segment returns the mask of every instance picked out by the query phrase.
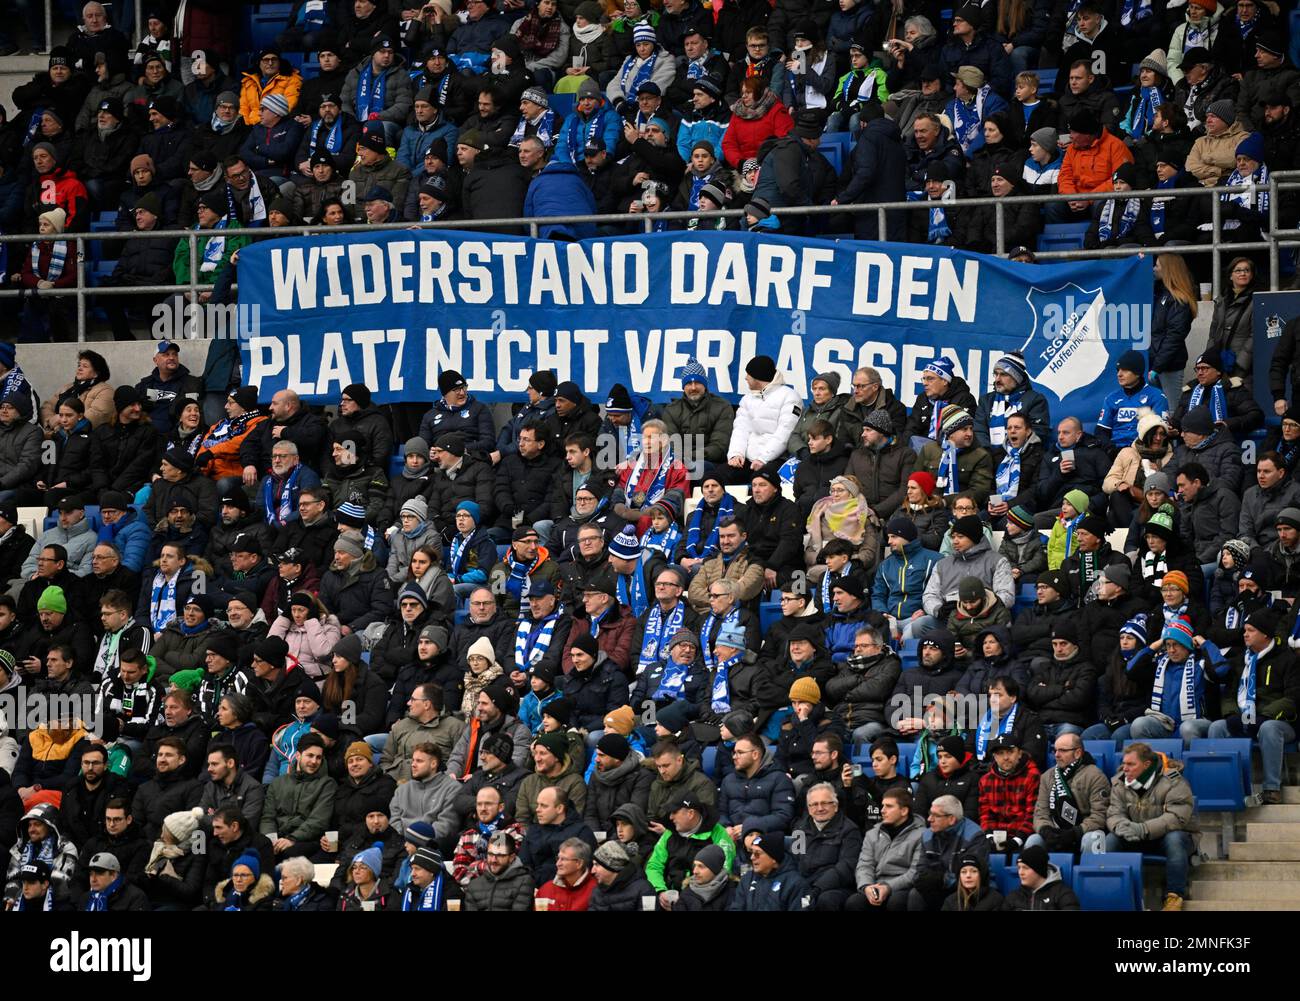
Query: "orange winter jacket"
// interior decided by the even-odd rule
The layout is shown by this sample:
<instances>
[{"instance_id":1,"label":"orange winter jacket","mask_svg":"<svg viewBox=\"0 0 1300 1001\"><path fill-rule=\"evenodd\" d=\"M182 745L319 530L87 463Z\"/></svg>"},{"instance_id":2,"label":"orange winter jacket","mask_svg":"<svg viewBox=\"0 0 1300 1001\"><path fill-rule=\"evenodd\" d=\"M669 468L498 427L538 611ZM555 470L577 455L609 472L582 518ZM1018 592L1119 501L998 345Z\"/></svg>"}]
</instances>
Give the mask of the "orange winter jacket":
<instances>
[{"instance_id":1,"label":"orange winter jacket","mask_svg":"<svg viewBox=\"0 0 1300 1001\"><path fill-rule=\"evenodd\" d=\"M1115 171L1121 164L1134 162L1133 156L1123 142L1104 130L1101 136L1087 149L1068 148L1059 173L1058 181L1060 193L1086 193L1112 190L1111 183Z\"/></svg>"}]
</instances>

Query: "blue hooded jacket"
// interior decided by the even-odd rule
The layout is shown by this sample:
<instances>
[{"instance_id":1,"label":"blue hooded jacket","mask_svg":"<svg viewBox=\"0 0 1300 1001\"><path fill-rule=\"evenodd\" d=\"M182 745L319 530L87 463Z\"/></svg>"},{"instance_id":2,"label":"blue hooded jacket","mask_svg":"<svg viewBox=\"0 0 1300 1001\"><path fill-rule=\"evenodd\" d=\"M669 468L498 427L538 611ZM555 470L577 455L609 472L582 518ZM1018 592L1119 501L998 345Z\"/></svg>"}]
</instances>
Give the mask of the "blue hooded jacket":
<instances>
[{"instance_id":1,"label":"blue hooded jacket","mask_svg":"<svg viewBox=\"0 0 1300 1001\"><path fill-rule=\"evenodd\" d=\"M595 215L598 211L592 190L581 178L574 164L556 159L550 162L530 183L524 203L524 216L531 218L570 215ZM598 232L594 223L578 223L542 226L539 230L540 238L575 240L595 237Z\"/></svg>"}]
</instances>

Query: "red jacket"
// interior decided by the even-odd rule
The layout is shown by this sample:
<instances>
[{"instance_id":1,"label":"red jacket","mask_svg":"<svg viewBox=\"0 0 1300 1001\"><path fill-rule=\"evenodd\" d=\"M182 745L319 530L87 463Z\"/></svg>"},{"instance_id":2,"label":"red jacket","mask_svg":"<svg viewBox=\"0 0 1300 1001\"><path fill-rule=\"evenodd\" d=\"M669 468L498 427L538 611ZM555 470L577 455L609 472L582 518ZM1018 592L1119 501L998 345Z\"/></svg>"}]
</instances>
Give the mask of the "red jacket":
<instances>
[{"instance_id":1,"label":"red jacket","mask_svg":"<svg viewBox=\"0 0 1300 1001\"><path fill-rule=\"evenodd\" d=\"M614 666L625 674L631 675L631 641L637 622L630 609L624 606L615 605L601 622L597 639L598 651L603 651ZM573 670L571 655L572 645L579 635L590 630L589 619L575 617L569 635L565 643L562 658L562 668L566 675ZM617 619L612 617L617 613Z\"/></svg>"},{"instance_id":2,"label":"red jacket","mask_svg":"<svg viewBox=\"0 0 1300 1001\"><path fill-rule=\"evenodd\" d=\"M65 258L61 274L54 282L55 287L62 288L73 287L76 283L77 264L76 257L76 244L71 241L42 240L33 244L40 250L37 270L32 269L30 247L23 247L20 281L25 288L37 288L37 282L49 275L49 268L55 242L62 242L64 246Z\"/></svg>"},{"instance_id":3,"label":"red jacket","mask_svg":"<svg viewBox=\"0 0 1300 1001\"><path fill-rule=\"evenodd\" d=\"M723 135L723 152L726 163L738 170L746 159L756 158L760 147L765 140L772 137L783 137L793 129L794 123L792 118L779 98L762 118L747 121L734 113Z\"/></svg>"},{"instance_id":4,"label":"red jacket","mask_svg":"<svg viewBox=\"0 0 1300 1001\"><path fill-rule=\"evenodd\" d=\"M1002 776L994 766L980 780L980 827L987 833L997 830L1006 830L1010 836L1026 838L1033 833L1033 814L1038 795L1039 771L1033 760L1022 753L1021 761L1010 776Z\"/></svg>"},{"instance_id":5,"label":"red jacket","mask_svg":"<svg viewBox=\"0 0 1300 1001\"><path fill-rule=\"evenodd\" d=\"M588 871L574 888L569 888L553 880L547 882L536 892L536 897L550 899L549 911L587 911L591 897L596 887L596 880Z\"/></svg>"},{"instance_id":6,"label":"red jacket","mask_svg":"<svg viewBox=\"0 0 1300 1001\"><path fill-rule=\"evenodd\" d=\"M27 189L31 232L37 232L37 216L55 207L63 208L67 216L64 227L64 233L85 232L89 227L88 194L83 184L73 171L57 166L51 173L33 175Z\"/></svg>"}]
</instances>

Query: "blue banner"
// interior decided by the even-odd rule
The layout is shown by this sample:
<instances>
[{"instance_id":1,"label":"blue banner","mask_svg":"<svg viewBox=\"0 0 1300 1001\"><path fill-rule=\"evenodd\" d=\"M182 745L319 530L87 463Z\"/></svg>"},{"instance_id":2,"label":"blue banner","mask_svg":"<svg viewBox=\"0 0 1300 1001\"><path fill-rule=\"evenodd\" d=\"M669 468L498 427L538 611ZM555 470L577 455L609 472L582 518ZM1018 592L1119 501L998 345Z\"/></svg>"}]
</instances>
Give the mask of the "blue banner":
<instances>
[{"instance_id":1,"label":"blue banner","mask_svg":"<svg viewBox=\"0 0 1300 1001\"><path fill-rule=\"evenodd\" d=\"M1091 423L1114 384L1113 360L1126 350L1149 346L1152 282L1150 260L1141 257L1037 266L925 246L793 238L770 234L681 232L564 243L468 232L392 231L290 238L251 244L240 253L239 302L259 307L256 332L243 342L244 382L259 386L262 400L287 387L312 401L335 402L343 385L363 381L377 403L435 400L438 373L450 367L463 373L476 399L519 400L533 370L553 369L561 380L573 380L598 404L615 383L660 400L679 393L678 371L693 356L709 371L712 390L734 401L744 392L744 366L756 353L774 356L789 385L807 399L811 379L818 373L837 371L847 392L853 368L871 365L909 406L920 389L920 372L935 355L947 355L977 396L988 388L993 363L1006 351L1022 350L1033 382L1048 398L1054 418L1073 414Z\"/></svg>"}]
</instances>

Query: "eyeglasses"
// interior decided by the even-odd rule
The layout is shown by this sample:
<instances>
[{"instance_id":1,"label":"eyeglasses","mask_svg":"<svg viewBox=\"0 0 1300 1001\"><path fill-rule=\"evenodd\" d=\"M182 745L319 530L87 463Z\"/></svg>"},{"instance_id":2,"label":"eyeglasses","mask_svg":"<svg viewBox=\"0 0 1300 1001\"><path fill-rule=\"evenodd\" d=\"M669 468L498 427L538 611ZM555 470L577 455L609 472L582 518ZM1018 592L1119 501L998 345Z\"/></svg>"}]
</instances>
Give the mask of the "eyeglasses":
<instances>
[{"instance_id":1,"label":"eyeglasses","mask_svg":"<svg viewBox=\"0 0 1300 1001\"><path fill-rule=\"evenodd\" d=\"M709 592L709 599L722 599L731 597L730 593L723 593Z\"/></svg>"}]
</instances>

